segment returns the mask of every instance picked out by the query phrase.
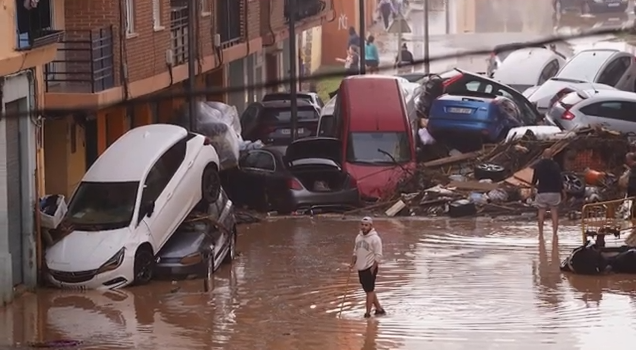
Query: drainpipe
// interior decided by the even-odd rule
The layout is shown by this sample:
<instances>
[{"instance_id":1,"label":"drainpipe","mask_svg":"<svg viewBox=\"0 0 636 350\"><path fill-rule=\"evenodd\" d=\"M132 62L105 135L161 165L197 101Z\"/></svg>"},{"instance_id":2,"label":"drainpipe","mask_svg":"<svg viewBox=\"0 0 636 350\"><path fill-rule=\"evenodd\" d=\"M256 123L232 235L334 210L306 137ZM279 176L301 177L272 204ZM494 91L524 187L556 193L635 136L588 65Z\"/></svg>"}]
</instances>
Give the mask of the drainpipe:
<instances>
[{"instance_id":1,"label":"drainpipe","mask_svg":"<svg viewBox=\"0 0 636 350\"><path fill-rule=\"evenodd\" d=\"M194 132L196 128L196 118L195 114L196 110L196 103L197 99L194 95L196 88L196 70L195 65L197 56L196 51L197 26L195 26L195 20L198 16L197 11L197 6L195 1L188 1L188 69L188 84L189 124L190 131Z\"/></svg>"},{"instance_id":2,"label":"drainpipe","mask_svg":"<svg viewBox=\"0 0 636 350\"><path fill-rule=\"evenodd\" d=\"M298 54L297 56L296 27L295 29L296 21L296 10L297 12L296 0L289 0L289 33L290 77L290 100L292 129L291 131L292 141L296 140L298 136L297 134L298 118L297 93L298 86L297 75L297 62Z\"/></svg>"}]
</instances>

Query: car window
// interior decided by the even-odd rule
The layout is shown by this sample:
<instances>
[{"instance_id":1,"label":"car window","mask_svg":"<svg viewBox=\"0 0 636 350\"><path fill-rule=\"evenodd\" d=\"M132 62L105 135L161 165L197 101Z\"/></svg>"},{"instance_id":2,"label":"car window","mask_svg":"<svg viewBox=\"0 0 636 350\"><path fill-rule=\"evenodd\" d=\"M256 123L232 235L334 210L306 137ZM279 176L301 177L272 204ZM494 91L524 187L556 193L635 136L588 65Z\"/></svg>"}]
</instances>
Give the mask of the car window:
<instances>
[{"instance_id":1,"label":"car window","mask_svg":"<svg viewBox=\"0 0 636 350\"><path fill-rule=\"evenodd\" d=\"M154 202L158 198L175 174L183 162L186 154L187 144L187 139L182 139L168 150L153 166L149 172L144 183L144 188L142 196L142 203Z\"/></svg>"},{"instance_id":2,"label":"car window","mask_svg":"<svg viewBox=\"0 0 636 350\"><path fill-rule=\"evenodd\" d=\"M240 166L244 168L260 169L273 172L276 169L275 160L272 154L268 152L258 151L249 152L247 156L241 160Z\"/></svg>"},{"instance_id":3,"label":"car window","mask_svg":"<svg viewBox=\"0 0 636 350\"><path fill-rule=\"evenodd\" d=\"M248 125L252 124L257 121L256 120L258 110L257 105L253 104L249 106L245 109L245 110L241 116L240 122L243 130L245 130Z\"/></svg>"},{"instance_id":4,"label":"car window","mask_svg":"<svg viewBox=\"0 0 636 350\"><path fill-rule=\"evenodd\" d=\"M608 101L606 102L602 102L589 105L580 109L581 112L587 115L619 120L624 120L630 118L625 115L626 107L623 107L623 103L618 101Z\"/></svg>"},{"instance_id":5,"label":"car window","mask_svg":"<svg viewBox=\"0 0 636 350\"><path fill-rule=\"evenodd\" d=\"M609 64L607 66L601 73L597 82L611 86L616 86L626 71L630 64L629 59L625 57L616 59Z\"/></svg>"},{"instance_id":6,"label":"car window","mask_svg":"<svg viewBox=\"0 0 636 350\"><path fill-rule=\"evenodd\" d=\"M554 59L544 68L541 74L539 81L539 85L543 84L546 81L551 78L555 76L559 69L559 65L558 60Z\"/></svg>"},{"instance_id":7,"label":"car window","mask_svg":"<svg viewBox=\"0 0 636 350\"><path fill-rule=\"evenodd\" d=\"M265 108L261 116L261 121L266 122L291 122L291 118L292 114L290 108ZM319 119L319 114L313 106L305 106L301 107L298 107L297 116L298 120L310 120Z\"/></svg>"},{"instance_id":8,"label":"car window","mask_svg":"<svg viewBox=\"0 0 636 350\"><path fill-rule=\"evenodd\" d=\"M615 54L615 51L607 50L608 51L601 50L597 51L584 51L574 56L561 70L557 75L559 77L593 82L599 71L611 56Z\"/></svg>"},{"instance_id":9,"label":"car window","mask_svg":"<svg viewBox=\"0 0 636 350\"><path fill-rule=\"evenodd\" d=\"M465 83L465 88L470 91L474 91L498 95L506 97L515 102L520 110L521 116L524 122L532 124L536 122L537 115L532 107L525 97L517 92L514 94L512 88L508 89L495 87L487 81L470 80Z\"/></svg>"}]
</instances>

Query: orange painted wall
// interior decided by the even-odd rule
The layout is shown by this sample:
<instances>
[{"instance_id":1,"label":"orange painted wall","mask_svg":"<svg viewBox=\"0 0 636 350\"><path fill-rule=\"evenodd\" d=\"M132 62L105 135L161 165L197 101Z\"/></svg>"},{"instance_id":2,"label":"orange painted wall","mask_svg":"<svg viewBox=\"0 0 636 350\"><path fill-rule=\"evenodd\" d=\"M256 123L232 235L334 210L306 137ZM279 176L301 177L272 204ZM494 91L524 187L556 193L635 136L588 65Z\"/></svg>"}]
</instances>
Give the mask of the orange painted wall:
<instances>
[{"instance_id":1,"label":"orange painted wall","mask_svg":"<svg viewBox=\"0 0 636 350\"><path fill-rule=\"evenodd\" d=\"M322 58L321 62L323 66L341 65L336 60L336 58L344 58L346 55L346 51L348 40L348 27L353 26L360 34L359 21L359 0L334 0L333 3L335 14L335 19L322 25ZM366 26L368 30L373 24L373 20L376 12L377 0L362 0L366 2L365 6L366 14Z\"/></svg>"}]
</instances>

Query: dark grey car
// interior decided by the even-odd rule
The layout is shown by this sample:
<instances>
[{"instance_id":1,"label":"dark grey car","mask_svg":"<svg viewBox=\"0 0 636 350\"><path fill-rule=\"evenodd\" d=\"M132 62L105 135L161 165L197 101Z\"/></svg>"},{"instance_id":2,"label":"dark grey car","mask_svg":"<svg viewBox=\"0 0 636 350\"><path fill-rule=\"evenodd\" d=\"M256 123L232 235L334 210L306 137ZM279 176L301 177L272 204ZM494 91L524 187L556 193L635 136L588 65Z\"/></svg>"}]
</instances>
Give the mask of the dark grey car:
<instances>
[{"instance_id":1,"label":"dark grey car","mask_svg":"<svg viewBox=\"0 0 636 350\"><path fill-rule=\"evenodd\" d=\"M553 0L553 8L557 14L572 10L579 11L584 14L603 12L625 12L628 6L628 0Z\"/></svg>"},{"instance_id":2,"label":"dark grey car","mask_svg":"<svg viewBox=\"0 0 636 350\"><path fill-rule=\"evenodd\" d=\"M218 269L223 262L231 262L235 256L237 235L233 204L223 190L217 202L209 206L207 213L199 216L192 216L181 225L157 255L155 270L155 276L171 278L187 278L198 277L212 273Z\"/></svg>"}]
</instances>

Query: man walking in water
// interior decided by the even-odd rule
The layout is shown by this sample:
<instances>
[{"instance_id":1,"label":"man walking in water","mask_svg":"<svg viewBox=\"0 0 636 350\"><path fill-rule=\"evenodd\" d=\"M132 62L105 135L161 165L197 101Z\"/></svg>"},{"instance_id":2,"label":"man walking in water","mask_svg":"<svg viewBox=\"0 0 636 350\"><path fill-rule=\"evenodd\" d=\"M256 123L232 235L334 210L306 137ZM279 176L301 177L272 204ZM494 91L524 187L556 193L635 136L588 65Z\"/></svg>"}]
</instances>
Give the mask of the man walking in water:
<instances>
[{"instance_id":1,"label":"man walking in water","mask_svg":"<svg viewBox=\"0 0 636 350\"><path fill-rule=\"evenodd\" d=\"M359 280L362 287L366 294L366 311L363 317L368 318L371 316L371 310L375 305L375 315L383 315L387 313L381 306L375 292L375 284L379 266L382 256L382 243L380 238L373 226L373 221L371 217L365 217L361 220L360 227L360 232L357 236L355 242L355 247L353 253L353 259L349 269L351 269L355 266L358 272Z\"/></svg>"},{"instance_id":2,"label":"man walking in water","mask_svg":"<svg viewBox=\"0 0 636 350\"><path fill-rule=\"evenodd\" d=\"M553 234L556 235L558 231L559 216L558 213L558 206L565 197L564 185L560 167L552 158L552 149L546 149L543 153L541 158L534 168L534 172L532 182L533 187L536 187L535 205L538 209L538 223L539 235L543 236L544 220L547 209L550 209L552 218Z\"/></svg>"}]
</instances>

